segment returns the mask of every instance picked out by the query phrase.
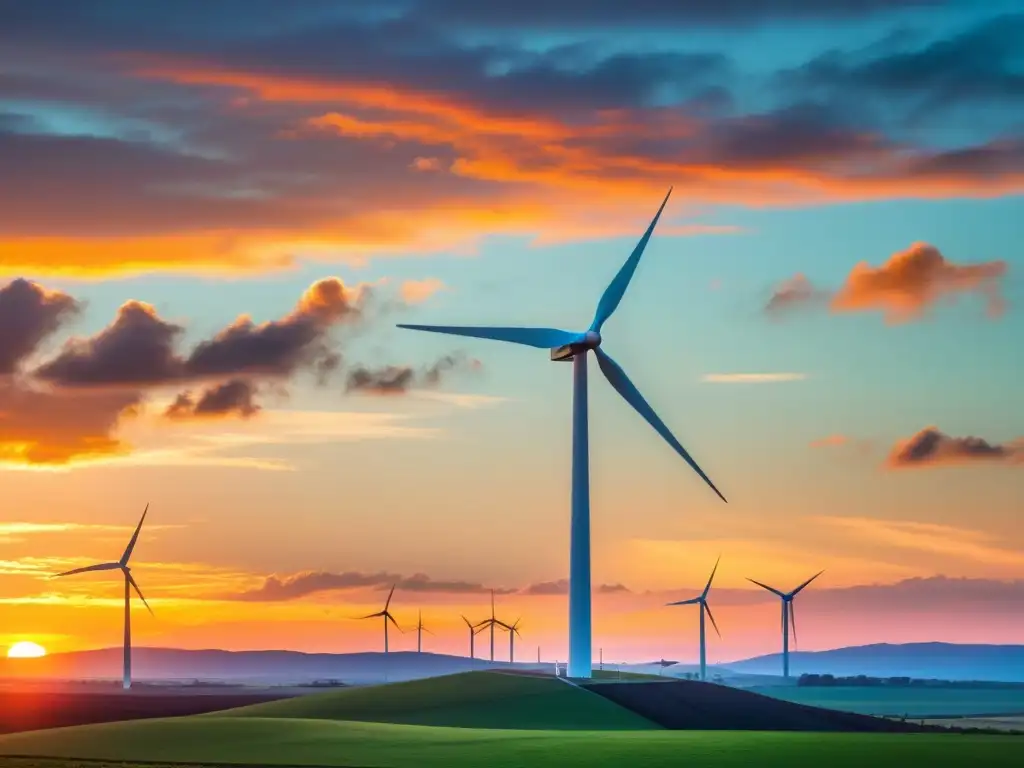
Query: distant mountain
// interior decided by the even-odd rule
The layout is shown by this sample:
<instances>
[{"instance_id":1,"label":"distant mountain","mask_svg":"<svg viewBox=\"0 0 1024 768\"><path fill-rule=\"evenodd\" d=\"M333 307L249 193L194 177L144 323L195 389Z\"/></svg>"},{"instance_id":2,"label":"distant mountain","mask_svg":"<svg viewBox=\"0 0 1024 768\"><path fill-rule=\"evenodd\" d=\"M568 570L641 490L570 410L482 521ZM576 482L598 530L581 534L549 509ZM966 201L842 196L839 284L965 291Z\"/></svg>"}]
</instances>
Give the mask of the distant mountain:
<instances>
[{"instance_id":1,"label":"distant mountain","mask_svg":"<svg viewBox=\"0 0 1024 768\"><path fill-rule=\"evenodd\" d=\"M931 643L877 644L814 652L802 651L790 653L790 675L811 674L827 674L847 676L863 675L881 677L905 676L932 679L1024 682L1024 645L998 645ZM782 662L780 654L772 654L724 664L728 669L743 673L780 675Z\"/></svg>"},{"instance_id":2,"label":"distant mountain","mask_svg":"<svg viewBox=\"0 0 1024 768\"><path fill-rule=\"evenodd\" d=\"M414 679L477 669L508 668L508 663L437 654L408 652L337 654L313 654L290 651L253 651L189 650L141 647L133 650L133 679L140 681L213 681L270 685L302 685L317 681L335 680L351 683L373 683ZM122 650L118 648L54 654L38 659L0 659L0 678L34 678L70 680L120 679L122 667ZM536 664L517 664L518 669L538 668ZM553 671L553 663L541 667Z\"/></svg>"}]
</instances>

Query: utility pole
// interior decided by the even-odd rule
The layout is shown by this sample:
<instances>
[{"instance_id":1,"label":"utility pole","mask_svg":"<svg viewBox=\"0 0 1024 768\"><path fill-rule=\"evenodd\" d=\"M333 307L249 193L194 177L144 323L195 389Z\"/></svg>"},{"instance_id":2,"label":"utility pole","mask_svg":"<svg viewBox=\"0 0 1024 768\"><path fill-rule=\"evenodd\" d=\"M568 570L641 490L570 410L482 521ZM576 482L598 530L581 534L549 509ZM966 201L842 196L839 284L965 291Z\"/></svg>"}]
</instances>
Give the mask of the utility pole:
<instances>
[{"instance_id":1,"label":"utility pole","mask_svg":"<svg viewBox=\"0 0 1024 768\"><path fill-rule=\"evenodd\" d=\"M599 668L602 672L603 670L603 648L599 648Z\"/></svg>"}]
</instances>

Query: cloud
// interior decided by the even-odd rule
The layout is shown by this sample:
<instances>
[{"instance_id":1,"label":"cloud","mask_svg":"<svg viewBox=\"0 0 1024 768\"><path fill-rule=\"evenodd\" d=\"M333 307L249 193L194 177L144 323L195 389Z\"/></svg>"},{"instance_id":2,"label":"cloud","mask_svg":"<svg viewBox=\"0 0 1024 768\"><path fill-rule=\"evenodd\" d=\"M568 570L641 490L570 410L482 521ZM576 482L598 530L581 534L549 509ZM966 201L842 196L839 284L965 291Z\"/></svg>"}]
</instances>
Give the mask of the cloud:
<instances>
[{"instance_id":1,"label":"cloud","mask_svg":"<svg viewBox=\"0 0 1024 768\"><path fill-rule=\"evenodd\" d=\"M556 581L540 582L529 585L519 590L520 594L535 596L567 595L569 591L569 579L561 579ZM609 594L630 593L629 589L620 583L613 584L600 584L593 591L598 594Z\"/></svg>"},{"instance_id":2,"label":"cloud","mask_svg":"<svg viewBox=\"0 0 1024 768\"><path fill-rule=\"evenodd\" d=\"M1005 309L1005 302L1000 292L1000 282L1007 273L1008 263L999 260L962 265L951 262L934 246L921 242L915 242L905 250L894 253L881 265L875 268L865 261L856 264L837 291L831 292L817 288L801 273L780 283L764 308L769 315L777 315L796 308L820 303L828 306L833 313L881 311L889 324L905 323L919 318L942 300L951 300L963 294L976 293L984 297L989 317L999 317Z\"/></svg>"},{"instance_id":3,"label":"cloud","mask_svg":"<svg viewBox=\"0 0 1024 768\"><path fill-rule=\"evenodd\" d=\"M60 291L51 291L36 283L23 279L16 279L0 289L0 376L13 374L24 359L34 353L40 344L53 333L68 319L79 310L80 305L74 298Z\"/></svg>"},{"instance_id":4,"label":"cloud","mask_svg":"<svg viewBox=\"0 0 1024 768\"><path fill-rule=\"evenodd\" d=\"M875 446L872 440L853 437L843 434L835 433L809 442L810 447L814 448L837 449L853 450L862 455L866 455L872 452Z\"/></svg>"},{"instance_id":5,"label":"cloud","mask_svg":"<svg viewBox=\"0 0 1024 768\"><path fill-rule=\"evenodd\" d=\"M363 366L354 367L349 371L345 391L379 395L394 395L405 394L413 389L421 387L435 387L440 384L442 377L456 370L477 370L481 367L478 360L467 358L460 353L445 356L428 366L418 369L408 366L385 366L381 368L373 369Z\"/></svg>"},{"instance_id":6,"label":"cloud","mask_svg":"<svg viewBox=\"0 0 1024 768\"><path fill-rule=\"evenodd\" d=\"M1005 443L993 443L978 437L951 437L933 426L923 429L909 438L897 442L886 459L885 466L891 469L899 469L986 463L1003 464L1007 463L1024 465L1024 438Z\"/></svg>"},{"instance_id":7,"label":"cloud","mask_svg":"<svg viewBox=\"0 0 1024 768\"><path fill-rule=\"evenodd\" d=\"M983 532L941 524L886 520L858 517L832 517L818 516L810 520L844 531L846 535L860 537L875 544L941 555L988 564L1006 566L1019 566L1024 564L1024 553L999 546L997 538Z\"/></svg>"},{"instance_id":8,"label":"cloud","mask_svg":"<svg viewBox=\"0 0 1024 768\"><path fill-rule=\"evenodd\" d=\"M18 45L18 62L4 62L0 93L8 111L0 122L0 155L6 157L0 268L10 273L85 276L179 270L219 275L297 267L300 259L363 261L373 255L474 249L483 237L509 235L550 242L638 233L667 185L676 183L674 205L812 206L833 202L905 198L991 197L1018 193L1024 186L1024 142L977 122L968 140L956 122L929 124L930 134L956 137L939 149L862 110L846 108L828 93L783 93L769 78L746 72L721 51L694 48L685 34L701 24L749 25L756 21L834 18L893 7L884 0L801 4L791 0L682 3L652 0L616 9L613 3L537 3L494 10L461 3L413 2L382 16L343 11L338 4L307 3L286 12L266 4L221 6L247 18L240 28L225 9L212 14L192 5L112 17L89 7L60 15L21 8L0 30L0 42ZM634 54L615 42L622 26L667 34L674 42ZM508 29L556 30L557 45L527 46ZM673 230L670 209L662 235L716 231L706 221ZM758 91L759 112L751 113L744 93Z\"/></svg>"},{"instance_id":9,"label":"cloud","mask_svg":"<svg viewBox=\"0 0 1024 768\"><path fill-rule=\"evenodd\" d=\"M800 381L807 379L807 374L795 372L778 372L776 373L739 373L717 374L706 374L701 377L702 381L708 383L770 383Z\"/></svg>"},{"instance_id":10,"label":"cloud","mask_svg":"<svg viewBox=\"0 0 1024 768\"><path fill-rule=\"evenodd\" d=\"M403 282L401 286L400 293L403 300L408 304L417 304L423 302L438 292L445 289L444 283L440 280L436 278L428 278L421 280L408 280Z\"/></svg>"},{"instance_id":11,"label":"cloud","mask_svg":"<svg viewBox=\"0 0 1024 768\"><path fill-rule=\"evenodd\" d=\"M888 261L876 268L863 261L855 266L838 292L832 298L831 307L834 312L882 311L888 323L900 323L913 320L944 298L951 298L964 293L981 293L985 298L989 316L998 317L1004 309L1004 302L999 292L999 282L1007 272L1007 262L995 261L958 265L948 261L938 249L925 243L918 242L890 257Z\"/></svg>"},{"instance_id":12,"label":"cloud","mask_svg":"<svg viewBox=\"0 0 1024 768\"><path fill-rule=\"evenodd\" d=\"M968 29L938 40L931 40L913 49L894 50L892 45L876 44L857 52L829 51L796 68L779 74L782 85L804 91L820 91L851 99L876 101L882 99L911 107L918 115L965 105L994 104L1001 106L1024 100L1024 73L1017 55L1024 32L1024 14L1009 14L991 17Z\"/></svg>"},{"instance_id":13,"label":"cloud","mask_svg":"<svg viewBox=\"0 0 1024 768\"><path fill-rule=\"evenodd\" d=\"M203 391L196 400L190 392L180 393L174 401L164 412L165 417L174 420L183 420L199 418L220 418L233 415L244 419L253 416L262 409L255 401L255 389L251 383L245 380L235 379Z\"/></svg>"},{"instance_id":14,"label":"cloud","mask_svg":"<svg viewBox=\"0 0 1024 768\"><path fill-rule=\"evenodd\" d=\"M276 602L296 599L323 592L361 588L389 589L396 584L396 593L401 591L469 594L484 593L490 590L479 583L459 581L435 580L425 574L419 573L408 577L386 572L369 573L355 572L334 573L319 571L310 571L283 577L273 575L267 578L259 588L228 596L228 599L255 602ZM515 590L495 589L496 594L506 594Z\"/></svg>"},{"instance_id":15,"label":"cloud","mask_svg":"<svg viewBox=\"0 0 1024 768\"><path fill-rule=\"evenodd\" d=\"M780 283L773 291L765 307L765 312L771 315L778 315L799 307L809 305L828 296L814 287L805 275L797 274Z\"/></svg>"},{"instance_id":16,"label":"cloud","mask_svg":"<svg viewBox=\"0 0 1024 768\"><path fill-rule=\"evenodd\" d=\"M57 356L41 365L34 373L37 378L62 387L151 386L181 381L254 374L273 377L288 377L301 368L323 367L324 359L333 360L327 337L328 330L338 323L355 321L363 316L360 301L366 288L348 288L337 278L326 278L316 282L303 294L294 310L282 319L255 324L250 317L242 316L210 339L199 342L185 357L177 351L177 343L185 327L161 319L152 306L139 301L129 301L121 307L114 322L91 338L70 340Z\"/></svg>"}]
</instances>

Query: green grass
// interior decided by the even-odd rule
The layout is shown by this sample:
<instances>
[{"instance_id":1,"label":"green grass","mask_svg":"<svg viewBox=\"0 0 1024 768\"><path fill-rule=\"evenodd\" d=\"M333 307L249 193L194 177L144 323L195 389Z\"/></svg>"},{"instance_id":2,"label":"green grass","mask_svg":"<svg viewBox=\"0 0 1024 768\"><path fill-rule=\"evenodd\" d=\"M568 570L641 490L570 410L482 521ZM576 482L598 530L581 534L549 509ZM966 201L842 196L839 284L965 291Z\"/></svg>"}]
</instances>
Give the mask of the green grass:
<instances>
[{"instance_id":1,"label":"green grass","mask_svg":"<svg viewBox=\"0 0 1024 768\"><path fill-rule=\"evenodd\" d=\"M1004 689L909 688L839 687L794 686L790 687L757 687L750 690L787 701L864 714L901 716L905 714L913 718L953 715L987 715L1024 713L1024 690Z\"/></svg>"},{"instance_id":2,"label":"green grass","mask_svg":"<svg viewBox=\"0 0 1024 768\"><path fill-rule=\"evenodd\" d=\"M656 724L594 693L574 687L556 679L486 672L470 672L402 683L340 690L250 706L201 717L260 717L381 722L385 723L480 728L571 730L643 730L660 728Z\"/></svg>"},{"instance_id":3,"label":"green grass","mask_svg":"<svg viewBox=\"0 0 1024 768\"><path fill-rule=\"evenodd\" d=\"M705 768L774 768L826 764L831 768L881 768L926 765L932 768L973 765L995 768L1020 766L1024 743L1017 737L915 734L821 734L797 733L647 731L546 731L484 730L316 720L206 716L75 727L0 737L0 755L34 755L58 758L86 758L125 762L217 763L395 768L474 767L589 768L606 765L628 765L634 768L689 765ZM66 768L66 764L43 760L7 761L0 756L0 768Z\"/></svg>"},{"instance_id":4,"label":"green grass","mask_svg":"<svg viewBox=\"0 0 1024 768\"><path fill-rule=\"evenodd\" d=\"M620 672L616 670L593 670L590 680L598 682L615 682L670 681L676 679L669 676L661 676L645 673L627 672Z\"/></svg>"}]
</instances>

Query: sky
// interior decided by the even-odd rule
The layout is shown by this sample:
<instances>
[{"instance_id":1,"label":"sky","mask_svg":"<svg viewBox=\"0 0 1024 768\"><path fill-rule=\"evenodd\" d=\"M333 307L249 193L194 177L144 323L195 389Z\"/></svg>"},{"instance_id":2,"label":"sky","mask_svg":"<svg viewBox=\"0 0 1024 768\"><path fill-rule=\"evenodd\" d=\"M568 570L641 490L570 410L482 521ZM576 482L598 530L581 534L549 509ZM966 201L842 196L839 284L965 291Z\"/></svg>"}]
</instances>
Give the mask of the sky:
<instances>
[{"instance_id":1,"label":"sky","mask_svg":"<svg viewBox=\"0 0 1024 768\"><path fill-rule=\"evenodd\" d=\"M778 601L747 578L788 590L824 568L824 574L797 599L798 647L811 650L882 641L1024 642L1024 409L1021 405L1024 263L1019 234L1024 186L1024 19L1016 2L951 0L475 1L460 0L92 2L35 1L0 8L0 645L30 639L58 652L120 643L121 582L102 573L52 579L60 571L119 557L147 503L150 510L131 563L155 615L134 604L136 645L350 651L379 649L380 625L354 618L378 610L395 582L394 615L408 629L422 610L433 651L466 653L463 615L484 619L493 588L500 618L521 618L523 654L566 657L571 371L541 350L399 330L396 323L588 327L600 294L631 251L671 186L673 192L622 304L602 332L608 350L730 502L725 505L590 367L594 645L608 661L697 657L697 610L664 604L698 594L721 555L710 602L722 634L708 642L713 663L779 649ZM392 648L415 648L413 632L392 639Z\"/></svg>"}]
</instances>

